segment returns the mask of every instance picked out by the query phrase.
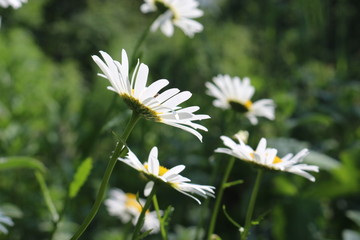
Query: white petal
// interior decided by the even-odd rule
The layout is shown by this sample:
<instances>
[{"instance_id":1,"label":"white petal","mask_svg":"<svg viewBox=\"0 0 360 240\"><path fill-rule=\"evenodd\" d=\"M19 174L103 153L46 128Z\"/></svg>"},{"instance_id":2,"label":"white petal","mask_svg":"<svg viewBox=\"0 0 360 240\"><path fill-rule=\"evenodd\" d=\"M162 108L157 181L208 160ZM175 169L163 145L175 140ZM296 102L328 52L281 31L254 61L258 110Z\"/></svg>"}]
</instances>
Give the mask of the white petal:
<instances>
[{"instance_id":1,"label":"white petal","mask_svg":"<svg viewBox=\"0 0 360 240\"><path fill-rule=\"evenodd\" d=\"M165 79L160 79L162 80L158 80L150 85L143 93L142 95L141 93L140 99L141 101L150 97L154 97L161 89L169 84L169 81Z\"/></svg>"},{"instance_id":2,"label":"white petal","mask_svg":"<svg viewBox=\"0 0 360 240\"><path fill-rule=\"evenodd\" d=\"M159 172L159 167L160 165L158 159L158 151L157 147L153 147L150 152L148 159L148 167L149 173L155 176L158 176Z\"/></svg>"},{"instance_id":3,"label":"white petal","mask_svg":"<svg viewBox=\"0 0 360 240\"><path fill-rule=\"evenodd\" d=\"M175 107L184 102L190 98L192 94L188 91L183 91L185 92L180 92L180 93L172 97L168 100L163 103L164 106L171 108Z\"/></svg>"},{"instance_id":4,"label":"white petal","mask_svg":"<svg viewBox=\"0 0 360 240\"><path fill-rule=\"evenodd\" d=\"M178 174L184 170L185 168L185 166L183 165L180 165L176 166L168 170L163 176L166 180L168 178L166 177L170 177L169 176Z\"/></svg>"},{"instance_id":5,"label":"white petal","mask_svg":"<svg viewBox=\"0 0 360 240\"><path fill-rule=\"evenodd\" d=\"M155 182L151 181L147 183L144 190L144 196L147 196L145 197L149 196L153 188L154 184L154 183Z\"/></svg>"},{"instance_id":6,"label":"white petal","mask_svg":"<svg viewBox=\"0 0 360 240\"><path fill-rule=\"evenodd\" d=\"M149 70L148 66L142 63L141 62L138 72L136 73L136 77L134 91L134 97L137 98L138 98L141 93L142 93L146 86Z\"/></svg>"}]
</instances>

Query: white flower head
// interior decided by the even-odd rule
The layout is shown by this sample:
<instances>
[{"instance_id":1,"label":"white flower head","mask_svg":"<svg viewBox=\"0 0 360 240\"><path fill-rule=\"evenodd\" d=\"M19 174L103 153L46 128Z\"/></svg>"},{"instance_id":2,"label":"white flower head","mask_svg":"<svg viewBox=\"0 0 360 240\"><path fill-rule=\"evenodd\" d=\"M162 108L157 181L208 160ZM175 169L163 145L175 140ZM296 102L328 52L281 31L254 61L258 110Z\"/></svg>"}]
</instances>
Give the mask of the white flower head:
<instances>
[{"instance_id":1,"label":"white flower head","mask_svg":"<svg viewBox=\"0 0 360 240\"><path fill-rule=\"evenodd\" d=\"M266 147L267 143L265 138L261 139L256 149L252 149L251 147L247 145L240 139L238 138L239 144L235 143L233 140L225 136L220 137L223 141L224 145L229 148L219 148L215 150L215 152L224 153L235 157L250 163L273 170L288 172L299 175L308 179L314 182L315 178L306 171L319 172L319 166L310 165L301 163L304 157L309 153L308 149L303 149L296 154L295 156L290 153L281 158L277 156L277 149L271 148Z\"/></svg>"},{"instance_id":2,"label":"white flower head","mask_svg":"<svg viewBox=\"0 0 360 240\"><path fill-rule=\"evenodd\" d=\"M195 33L201 32L203 29L203 25L192 19L197 18L203 16L203 10L198 9L199 3L195 0L144 0L144 2L140 8L141 12L146 13L160 11L161 15L155 20L151 27L151 31L155 31L160 28L163 34L170 38L174 32L174 26L179 27L188 37L193 37Z\"/></svg>"},{"instance_id":3,"label":"white flower head","mask_svg":"<svg viewBox=\"0 0 360 240\"><path fill-rule=\"evenodd\" d=\"M169 84L169 80L163 79L158 80L146 87L149 70L148 66L138 61L131 79L129 79L129 67L128 58L125 50L122 50L122 61L121 63L111 58L106 52L100 51L101 56L103 57L104 61L97 56L92 56L95 63L99 66L103 73L98 75L108 79L111 85L108 89L119 94L120 96L132 110L136 112L146 119L148 119L163 123L190 132L202 141L202 135L196 129L207 131L207 128L199 124L192 122L195 121L211 118L207 115L199 114L197 116L195 113L200 107L194 106L183 108L177 106L190 98L192 94L188 91L181 92L177 87L169 89L160 93L159 91Z\"/></svg>"},{"instance_id":4,"label":"white flower head","mask_svg":"<svg viewBox=\"0 0 360 240\"><path fill-rule=\"evenodd\" d=\"M110 215L113 216L118 217L123 223L127 223L131 221L135 226L140 215L142 210L142 206L145 204L145 200L141 198L137 198L135 194L129 193L125 193L120 189L111 189L109 199L105 200L105 204ZM147 211L145 215L145 219L144 224L141 231L146 231L151 230L151 234L159 232L160 226L159 220L157 217L156 211Z\"/></svg>"},{"instance_id":5,"label":"white flower head","mask_svg":"<svg viewBox=\"0 0 360 240\"><path fill-rule=\"evenodd\" d=\"M131 167L144 174L150 181L146 184L144 192L145 196L149 195L154 185L154 181L161 181L167 184L176 190L190 197L196 201L200 204L200 201L192 195L198 195L205 198L209 197L214 197L214 186L202 185L194 184L190 183L191 180L187 178L180 175L180 173L185 169L185 165L179 165L172 168L168 169L160 165L158 158L158 151L157 147L153 147L150 152L148 159L144 164L140 162L136 155L130 150L125 158L119 158L119 160L125 163Z\"/></svg>"},{"instance_id":6,"label":"white flower head","mask_svg":"<svg viewBox=\"0 0 360 240\"><path fill-rule=\"evenodd\" d=\"M13 226L14 224L11 218L5 215L1 212L0 213L0 233L2 233L7 234L8 232L7 228L5 227L8 226Z\"/></svg>"},{"instance_id":7,"label":"white flower head","mask_svg":"<svg viewBox=\"0 0 360 240\"><path fill-rule=\"evenodd\" d=\"M10 6L14 8L15 9L19 8L23 5L22 4L27 2L27 0L0 0L0 6L4 8L6 8Z\"/></svg>"},{"instance_id":8,"label":"white flower head","mask_svg":"<svg viewBox=\"0 0 360 240\"><path fill-rule=\"evenodd\" d=\"M216 98L213 102L213 106L223 109L232 109L239 112L244 113L251 123L254 125L258 123L257 117L264 117L271 120L275 120L275 113L274 115L275 105L272 99L264 99L253 102L252 103L251 99L256 89L251 85L250 79L246 77L241 80L239 77L232 78L228 75L219 75L213 78L214 83L206 82L207 94Z\"/></svg>"}]
</instances>

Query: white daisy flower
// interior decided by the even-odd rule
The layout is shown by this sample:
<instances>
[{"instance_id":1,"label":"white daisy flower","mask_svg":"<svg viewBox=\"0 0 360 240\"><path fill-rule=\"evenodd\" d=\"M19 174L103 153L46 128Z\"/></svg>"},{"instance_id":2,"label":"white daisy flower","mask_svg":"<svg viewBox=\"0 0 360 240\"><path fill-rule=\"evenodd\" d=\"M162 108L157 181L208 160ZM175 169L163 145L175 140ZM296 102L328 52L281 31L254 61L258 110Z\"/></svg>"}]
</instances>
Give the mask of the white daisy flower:
<instances>
[{"instance_id":1,"label":"white daisy flower","mask_svg":"<svg viewBox=\"0 0 360 240\"><path fill-rule=\"evenodd\" d=\"M185 169L185 165L179 165L172 168L168 169L164 167L159 164L158 155L158 151L157 147L153 147L150 152L147 163L142 164L133 152L129 150L128 155L124 158L119 158L119 160L123 162L142 173L150 180L146 185L144 192L146 197L149 195L154 185L154 181L161 181L167 184L176 190L194 199L200 204L201 202L195 197L191 194L195 194L206 198L209 196L214 197L214 191L215 187L211 186L194 184L190 183L191 180L187 178L180 175L179 173Z\"/></svg>"},{"instance_id":2,"label":"white daisy flower","mask_svg":"<svg viewBox=\"0 0 360 240\"><path fill-rule=\"evenodd\" d=\"M222 109L228 109L232 108L234 110L245 114L250 121L254 125L258 123L257 117L264 117L274 121L275 117L274 111L275 107L273 100L269 99L262 99L252 103L251 99L256 89L250 84L250 79L246 77L241 80L239 77L232 78L228 75L219 75L213 78L214 83L206 82L207 91L206 93L211 96L217 98L213 101L213 105Z\"/></svg>"},{"instance_id":3,"label":"white daisy flower","mask_svg":"<svg viewBox=\"0 0 360 240\"><path fill-rule=\"evenodd\" d=\"M131 109L141 115L145 118L166 124L190 132L202 141L202 135L196 129L207 131L207 128L192 121L196 121L211 118L207 115L195 114L199 107L195 106L184 108L177 106L190 98L192 94L188 91L181 92L176 88L172 88L160 93L158 92L170 83L165 79L161 79L154 82L147 87L146 85L149 71L148 66L138 61L130 82L129 77L129 69L128 58L125 50L122 50L122 63L112 59L106 52L100 51L104 61L97 56L91 56L95 62L104 73L99 75L109 80L111 85L108 89L119 94Z\"/></svg>"},{"instance_id":4,"label":"white daisy flower","mask_svg":"<svg viewBox=\"0 0 360 240\"><path fill-rule=\"evenodd\" d=\"M277 149L271 148L266 147L267 143L265 138L261 139L256 149L256 151L247 145L238 137L239 144L235 143L233 140L226 136L222 136L223 143L229 148L219 148L215 150L215 152L224 153L235 157L248 162L261 166L269 169L281 171L288 172L299 175L308 179L314 182L316 178L305 171L319 172L319 166L309 165L301 163L304 157L309 153L308 149L304 149L298 152L295 156L290 153L281 158L277 156Z\"/></svg>"},{"instance_id":5,"label":"white daisy flower","mask_svg":"<svg viewBox=\"0 0 360 240\"><path fill-rule=\"evenodd\" d=\"M203 16L203 11L197 8L200 4L195 0L144 0L144 2L141 6L140 9L143 13L147 13L151 12L160 11L161 15L155 20L151 27L151 31L156 31L159 27L162 33L168 37L172 36L174 32L174 25L178 27L189 37L193 37L195 33L201 32L203 29L203 25L192 19L197 18Z\"/></svg>"},{"instance_id":6,"label":"white daisy flower","mask_svg":"<svg viewBox=\"0 0 360 240\"><path fill-rule=\"evenodd\" d=\"M23 5L22 4L27 2L27 0L0 0L0 6L4 8L6 8L10 6L14 8L15 9L19 8Z\"/></svg>"},{"instance_id":7,"label":"white daisy flower","mask_svg":"<svg viewBox=\"0 0 360 240\"><path fill-rule=\"evenodd\" d=\"M138 219L140 215L142 210L142 206L144 206L145 200L141 198L137 200L135 194L129 193L125 193L120 189L112 189L109 194L110 196L106 201L105 199L105 204L110 215L113 216L118 217L123 223L127 223L131 221L133 225L136 225ZM147 211L145 215L145 219L143 227L142 226L142 231L152 230L151 233L153 234L159 232L160 224L156 211Z\"/></svg>"},{"instance_id":8,"label":"white daisy flower","mask_svg":"<svg viewBox=\"0 0 360 240\"><path fill-rule=\"evenodd\" d=\"M1 211L0 214L0 233L2 233L7 234L8 232L7 227L6 229L6 225L9 226L13 226L14 224L11 218L7 216L5 216Z\"/></svg>"}]
</instances>

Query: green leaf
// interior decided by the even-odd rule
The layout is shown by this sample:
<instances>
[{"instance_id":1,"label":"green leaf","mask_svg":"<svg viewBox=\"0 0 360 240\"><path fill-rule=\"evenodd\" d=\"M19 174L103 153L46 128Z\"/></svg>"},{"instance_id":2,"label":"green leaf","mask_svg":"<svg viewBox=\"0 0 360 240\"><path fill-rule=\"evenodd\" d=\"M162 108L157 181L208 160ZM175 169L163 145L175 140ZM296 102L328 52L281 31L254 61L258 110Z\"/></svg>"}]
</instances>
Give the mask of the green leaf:
<instances>
[{"instance_id":1,"label":"green leaf","mask_svg":"<svg viewBox=\"0 0 360 240\"><path fill-rule=\"evenodd\" d=\"M140 234L136 239L138 239L139 240L144 238L148 236L152 231L152 229L148 230Z\"/></svg>"},{"instance_id":2,"label":"green leaf","mask_svg":"<svg viewBox=\"0 0 360 240\"><path fill-rule=\"evenodd\" d=\"M70 185L69 193L69 197L72 198L74 198L77 194L80 189L86 181L91 171L93 163L91 158L88 158L84 160L79 167L78 167L73 180Z\"/></svg>"},{"instance_id":3,"label":"green leaf","mask_svg":"<svg viewBox=\"0 0 360 240\"><path fill-rule=\"evenodd\" d=\"M227 188L237 185L241 184L245 181L241 180L236 180L234 181L225 183L224 186L224 188Z\"/></svg>"},{"instance_id":4,"label":"green leaf","mask_svg":"<svg viewBox=\"0 0 360 240\"><path fill-rule=\"evenodd\" d=\"M46 171L46 167L43 164L43 163L36 159L29 157L17 156L13 156L15 157L4 157L0 158L0 170L5 170L17 168L26 168L39 171L43 173L47 172Z\"/></svg>"},{"instance_id":5,"label":"green leaf","mask_svg":"<svg viewBox=\"0 0 360 240\"><path fill-rule=\"evenodd\" d=\"M267 211L262 214L257 218L256 219L251 221L251 224L254 225L259 225L260 223L265 217L267 215L270 213L270 210Z\"/></svg>"},{"instance_id":6,"label":"green leaf","mask_svg":"<svg viewBox=\"0 0 360 240\"><path fill-rule=\"evenodd\" d=\"M286 177L278 175L275 179L274 177L274 186L275 184L274 192L285 195L292 196L298 194L298 190L296 185L293 183Z\"/></svg>"},{"instance_id":7,"label":"green leaf","mask_svg":"<svg viewBox=\"0 0 360 240\"><path fill-rule=\"evenodd\" d=\"M170 224L171 218L173 213L175 209L175 208L170 205L169 205L165 211L165 212L162 218L161 217L161 222L162 220L166 229Z\"/></svg>"},{"instance_id":8,"label":"green leaf","mask_svg":"<svg viewBox=\"0 0 360 240\"><path fill-rule=\"evenodd\" d=\"M339 168L341 166L340 162L324 154L318 152L312 151L311 150L309 154L304 160L304 162L310 164L318 166L322 170L331 170Z\"/></svg>"},{"instance_id":9,"label":"green leaf","mask_svg":"<svg viewBox=\"0 0 360 240\"><path fill-rule=\"evenodd\" d=\"M35 171L35 176L40 186L41 192L42 190L43 197L48 208L51 214L53 222L57 222L59 219L59 215L52 200L51 196L42 173L38 171Z\"/></svg>"},{"instance_id":10,"label":"green leaf","mask_svg":"<svg viewBox=\"0 0 360 240\"><path fill-rule=\"evenodd\" d=\"M224 205L222 206L223 210L223 211L227 219L236 227L240 230L241 228L242 230L242 226L238 223L231 217L230 216L227 212L226 210L226 206Z\"/></svg>"}]
</instances>

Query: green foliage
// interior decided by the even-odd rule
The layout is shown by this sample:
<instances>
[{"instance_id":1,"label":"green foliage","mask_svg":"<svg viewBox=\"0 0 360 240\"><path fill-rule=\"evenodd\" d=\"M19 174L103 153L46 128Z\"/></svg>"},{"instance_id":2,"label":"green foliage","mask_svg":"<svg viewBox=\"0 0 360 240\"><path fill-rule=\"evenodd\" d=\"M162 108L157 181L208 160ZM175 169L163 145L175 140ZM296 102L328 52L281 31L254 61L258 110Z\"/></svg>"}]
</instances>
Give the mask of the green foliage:
<instances>
[{"instance_id":1,"label":"green foliage","mask_svg":"<svg viewBox=\"0 0 360 240\"><path fill-rule=\"evenodd\" d=\"M7 170L19 168L24 168L33 170L38 171L42 173L46 173L46 169L42 162L36 159L30 157L26 157L21 156L17 157L4 157L0 158L0 170Z\"/></svg>"},{"instance_id":2,"label":"green foliage","mask_svg":"<svg viewBox=\"0 0 360 240\"><path fill-rule=\"evenodd\" d=\"M89 176L93 166L93 162L91 158L88 158L84 160L77 169L73 180L70 185L69 192L69 197L72 198L76 197L80 189L84 184L88 178Z\"/></svg>"},{"instance_id":3,"label":"green foliage","mask_svg":"<svg viewBox=\"0 0 360 240\"><path fill-rule=\"evenodd\" d=\"M250 131L249 144L253 146L262 137L268 138L270 146L278 148L280 156L306 147L311 151L304 162L321 166L315 183L284 173L267 173L258 198L256 216L268 209L273 210L253 231L259 239L340 239L350 224L354 224L347 236L357 234L358 226L346 217L349 209L359 211L360 178L359 153L360 119L359 46L360 28L356 28L359 21L359 0L325 2L320 0L280 1L270 0L264 1L211 0L203 2L201 7L206 13L199 20L204 26L204 31L190 40L177 28L173 38L164 37L158 32L150 34L142 49L142 61L150 66L149 82L162 78L169 79L171 87L192 91L193 95L188 104L201 106L201 113L211 115L211 119L200 123L209 128L202 145L190 134L157 123L141 121L127 142L144 162L147 153L154 144L160 148L159 158L169 167L179 164L186 164L186 175L196 183L218 185L220 181L224 158L213 154L214 149L221 146L219 135L232 135L241 129ZM20 10L1 9L2 25L0 32L0 209L15 222L5 239L47 239L52 228L49 212L55 220L56 209L62 209L65 198L71 197L54 239L68 239L89 210L115 142L131 113L117 95L105 89L109 82L95 75L99 71L90 57L103 49L119 60L121 48L126 49L130 55L137 39L153 17L139 12L141 1L95 0L80 1L30 0ZM252 126L239 114L229 121L230 112L214 108L211 103L213 99L205 94L204 84L218 74L227 74L240 77L249 76L256 88L254 99L271 98L277 103L276 121L261 120L257 126ZM171 239L203 239L207 223L208 209L199 212L193 202L168 189L161 189L158 195L161 205L175 207L168 227ZM230 216L242 222L254 172L244 164L236 162L230 179L244 179L244 184L226 189L224 201ZM101 209L85 239L126 239L128 229L116 219L112 219ZM121 164L117 164L109 184L136 192L143 187L143 179ZM239 233L227 219L226 214L220 214L216 231L223 239L232 239ZM194 227L199 221L200 216L205 216L202 226ZM106 115L113 98L115 108ZM157 235L150 235L145 239L157 239ZM14 207L7 210L3 203ZM211 211L211 199L206 205Z\"/></svg>"}]
</instances>

